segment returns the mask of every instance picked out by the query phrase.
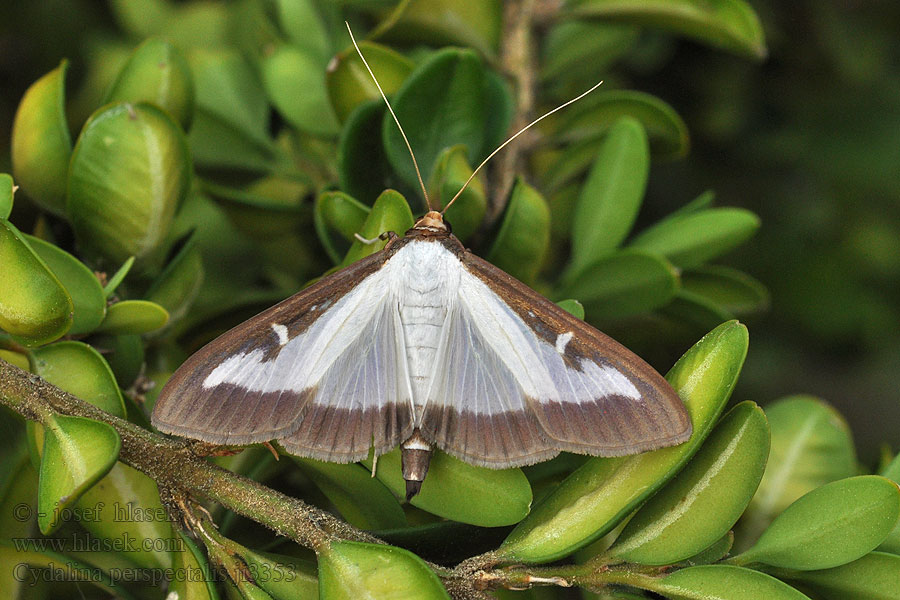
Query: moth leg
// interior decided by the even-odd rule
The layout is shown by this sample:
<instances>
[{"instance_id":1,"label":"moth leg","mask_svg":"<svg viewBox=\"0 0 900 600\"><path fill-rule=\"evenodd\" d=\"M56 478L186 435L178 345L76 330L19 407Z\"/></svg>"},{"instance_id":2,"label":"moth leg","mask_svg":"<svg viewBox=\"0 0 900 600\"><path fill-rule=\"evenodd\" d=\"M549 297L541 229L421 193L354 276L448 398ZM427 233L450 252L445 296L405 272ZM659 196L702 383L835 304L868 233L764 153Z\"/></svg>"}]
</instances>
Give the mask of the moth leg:
<instances>
[{"instance_id":1,"label":"moth leg","mask_svg":"<svg viewBox=\"0 0 900 600\"><path fill-rule=\"evenodd\" d=\"M372 238L366 238L362 236L358 233L354 233L354 238L362 243L367 245L371 245L379 241L393 241L399 237L395 232L391 231L387 231L382 233L376 237Z\"/></svg>"}]
</instances>

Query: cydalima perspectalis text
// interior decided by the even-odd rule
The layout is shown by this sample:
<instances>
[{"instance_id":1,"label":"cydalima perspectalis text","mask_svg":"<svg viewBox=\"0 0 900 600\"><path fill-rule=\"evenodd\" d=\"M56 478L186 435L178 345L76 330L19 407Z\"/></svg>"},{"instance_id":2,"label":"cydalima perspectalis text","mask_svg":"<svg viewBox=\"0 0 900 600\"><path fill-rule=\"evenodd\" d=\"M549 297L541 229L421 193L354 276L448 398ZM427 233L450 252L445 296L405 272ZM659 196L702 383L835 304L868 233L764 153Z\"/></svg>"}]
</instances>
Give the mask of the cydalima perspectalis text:
<instances>
[{"instance_id":1,"label":"cydalima perspectalis text","mask_svg":"<svg viewBox=\"0 0 900 600\"><path fill-rule=\"evenodd\" d=\"M451 233L442 213L431 210L401 237L388 233L385 249L329 276L218 337L189 358L165 385L155 406L151 422L161 431L218 444L241 445L277 440L288 453L326 461L347 463L364 459L373 451L376 457L401 445L408 498L417 493L424 479L433 445L469 463L494 469L537 463L564 451L603 456L626 455L680 443L691 435L691 422L679 397L662 376L624 347L467 250Z\"/></svg>"}]
</instances>

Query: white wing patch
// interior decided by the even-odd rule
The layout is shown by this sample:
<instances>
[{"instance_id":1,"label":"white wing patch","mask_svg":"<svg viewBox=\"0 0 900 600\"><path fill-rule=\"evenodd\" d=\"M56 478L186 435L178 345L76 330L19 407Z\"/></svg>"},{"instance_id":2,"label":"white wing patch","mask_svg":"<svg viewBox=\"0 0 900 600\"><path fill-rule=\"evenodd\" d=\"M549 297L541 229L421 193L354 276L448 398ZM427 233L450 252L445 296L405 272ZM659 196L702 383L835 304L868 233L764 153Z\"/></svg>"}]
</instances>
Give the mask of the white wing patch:
<instances>
[{"instance_id":1,"label":"white wing patch","mask_svg":"<svg viewBox=\"0 0 900 600\"><path fill-rule=\"evenodd\" d=\"M564 354L567 345L573 336L573 332L566 332L558 335L555 344L556 351L560 354Z\"/></svg>"},{"instance_id":2,"label":"white wing patch","mask_svg":"<svg viewBox=\"0 0 900 600\"><path fill-rule=\"evenodd\" d=\"M280 346L286 345L288 341L288 331L286 326L281 324L273 323L272 322L271 326L273 330L278 337Z\"/></svg>"}]
</instances>

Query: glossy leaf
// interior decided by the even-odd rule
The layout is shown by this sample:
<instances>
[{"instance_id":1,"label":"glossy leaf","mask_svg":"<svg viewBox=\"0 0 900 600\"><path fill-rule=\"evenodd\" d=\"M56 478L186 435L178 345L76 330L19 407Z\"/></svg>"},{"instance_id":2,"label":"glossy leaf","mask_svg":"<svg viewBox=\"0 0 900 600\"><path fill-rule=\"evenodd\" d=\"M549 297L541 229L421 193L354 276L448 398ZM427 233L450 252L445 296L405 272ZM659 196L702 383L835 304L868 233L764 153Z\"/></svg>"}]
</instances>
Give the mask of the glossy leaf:
<instances>
[{"instance_id":1,"label":"glossy leaf","mask_svg":"<svg viewBox=\"0 0 900 600\"><path fill-rule=\"evenodd\" d=\"M111 305L108 309L106 317L96 331L102 333L113 335L142 334L162 328L168 322L169 314L163 307L154 302L143 300L125 300Z\"/></svg>"},{"instance_id":2,"label":"glossy leaf","mask_svg":"<svg viewBox=\"0 0 900 600\"><path fill-rule=\"evenodd\" d=\"M206 556L189 536L178 530L177 535L182 548L173 554L173 568L176 574L181 573L186 575L173 577L168 590L169 594L175 594L179 600L219 600L219 596L209 564Z\"/></svg>"},{"instance_id":3,"label":"glossy leaf","mask_svg":"<svg viewBox=\"0 0 900 600\"><path fill-rule=\"evenodd\" d=\"M103 356L93 347L78 341L63 341L36 349L31 352L32 371L50 383L111 414L125 419L126 411L122 395L111 370Z\"/></svg>"},{"instance_id":4,"label":"glossy leaf","mask_svg":"<svg viewBox=\"0 0 900 600\"><path fill-rule=\"evenodd\" d=\"M684 355L669 372L667 378L684 402L693 423L693 434L689 441L681 445L627 457L613 458L592 458L565 480L516 527L498 551L503 560L527 562L546 562L562 557L586 545L610 531L654 492L675 475L699 448L713 427L734 386L746 355L748 343L747 330L743 325L733 321L721 325L705 336Z\"/></svg>"},{"instance_id":5,"label":"glossy leaf","mask_svg":"<svg viewBox=\"0 0 900 600\"><path fill-rule=\"evenodd\" d=\"M333 263L339 263L350 244L355 240L354 234L361 229L371 209L344 192L336 191L326 191L319 195L316 202L315 215L315 226L319 239ZM337 238L332 234L337 234Z\"/></svg>"},{"instance_id":6,"label":"glossy leaf","mask_svg":"<svg viewBox=\"0 0 900 600\"><path fill-rule=\"evenodd\" d=\"M319 555L319 599L324 600L403 600L409 598L424 600L449 600L449 596L437 577L421 559L408 551L391 546L345 541L331 542Z\"/></svg>"},{"instance_id":7,"label":"glossy leaf","mask_svg":"<svg viewBox=\"0 0 900 600\"><path fill-rule=\"evenodd\" d=\"M783 568L802 570L814 570L831 568L856 560L876 548L894 528L900 518L900 486L894 482L878 476L857 476L829 483L808 493L793 503L772 522L753 547L732 559L734 563L743 565L761 563Z\"/></svg>"},{"instance_id":8,"label":"glossy leaf","mask_svg":"<svg viewBox=\"0 0 900 600\"><path fill-rule=\"evenodd\" d=\"M679 570L661 579L652 585L653 590L673 600L759 600L763 598L770 600L809 600L803 593L766 574L756 571L728 565L704 565Z\"/></svg>"},{"instance_id":9,"label":"glossy leaf","mask_svg":"<svg viewBox=\"0 0 900 600\"><path fill-rule=\"evenodd\" d=\"M263 84L268 97L279 112L290 124L302 131L322 136L337 135L339 128L338 122L330 103L325 83L325 68L320 59L292 46L283 46L278 48L264 58L261 65Z\"/></svg>"},{"instance_id":10,"label":"glossy leaf","mask_svg":"<svg viewBox=\"0 0 900 600\"><path fill-rule=\"evenodd\" d=\"M542 80L562 79L568 82L582 82L601 79L603 74L608 72L612 64L630 51L639 37L638 28L634 26L584 20L567 20L556 23L548 30L542 46L540 72Z\"/></svg>"},{"instance_id":11,"label":"glossy leaf","mask_svg":"<svg viewBox=\"0 0 900 600\"><path fill-rule=\"evenodd\" d=\"M798 498L823 484L856 474L856 454L848 425L837 411L821 400L807 396L792 396L765 407L771 430L772 443L768 464L759 488L741 520L737 533L737 539L745 544L739 549L744 549L754 542L773 519Z\"/></svg>"},{"instance_id":12,"label":"glossy leaf","mask_svg":"<svg viewBox=\"0 0 900 600\"><path fill-rule=\"evenodd\" d=\"M27 345L37 345L57 339L69 330L73 321L73 303L63 285L36 253L29 247L21 233L9 222L0 219L0 262L3 266L3 276L0 280L0 329L8 332Z\"/></svg>"},{"instance_id":13,"label":"glossy leaf","mask_svg":"<svg viewBox=\"0 0 900 600\"><path fill-rule=\"evenodd\" d=\"M607 135L577 201L572 224L572 257L569 271L572 277L577 277L588 265L605 256L619 245L629 233L636 218L644 196L649 169L649 149L646 135L640 123L632 118L622 118L613 125Z\"/></svg>"},{"instance_id":14,"label":"glossy leaf","mask_svg":"<svg viewBox=\"0 0 900 600\"><path fill-rule=\"evenodd\" d=\"M276 600L316 600L320 597L318 591L318 579L315 564L310 562L292 557L268 553L256 552L247 548L242 548L239 555L247 564L256 584Z\"/></svg>"},{"instance_id":15,"label":"glossy leaf","mask_svg":"<svg viewBox=\"0 0 900 600\"><path fill-rule=\"evenodd\" d=\"M756 232L760 223L759 218L748 210L736 208L713 208L666 219L643 231L629 243L631 247L663 255L678 267L689 268L697 266L728 251L742 243Z\"/></svg>"},{"instance_id":16,"label":"glossy leaf","mask_svg":"<svg viewBox=\"0 0 900 600\"><path fill-rule=\"evenodd\" d=\"M683 470L666 486L646 503L629 522L609 551L608 555L630 562L651 565L671 564L694 556L727 534L753 496L764 470L769 448L768 426L763 411L751 401L737 405L723 418L699 451Z\"/></svg>"},{"instance_id":17,"label":"glossy leaf","mask_svg":"<svg viewBox=\"0 0 900 600\"><path fill-rule=\"evenodd\" d=\"M343 518L352 525L366 530L399 528L406 526L406 517L396 497L367 469L356 463L344 464L329 463L298 457L291 457L295 461L338 510Z\"/></svg>"},{"instance_id":18,"label":"glossy leaf","mask_svg":"<svg viewBox=\"0 0 900 600\"><path fill-rule=\"evenodd\" d=\"M519 177L514 186L499 229L490 248L485 256L487 260L514 277L528 284L533 282L544 261L550 242L550 213L546 201L538 191Z\"/></svg>"},{"instance_id":19,"label":"glossy leaf","mask_svg":"<svg viewBox=\"0 0 900 600\"><path fill-rule=\"evenodd\" d=\"M502 23L502 3L497 0L487 0L480 2L456 2L444 0L416 0L398 3L395 13L387 18L376 34L399 42L418 42L433 45L446 45L469 46L488 56L496 52L499 43Z\"/></svg>"},{"instance_id":20,"label":"glossy leaf","mask_svg":"<svg viewBox=\"0 0 900 600\"><path fill-rule=\"evenodd\" d=\"M577 318L584 320L585 312L582 303L577 300L571 299L567 299L557 302L558 307L559 306Z\"/></svg>"},{"instance_id":21,"label":"glossy leaf","mask_svg":"<svg viewBox=\"0 0 900 600\"><path fill-rule=\"evenodd\" d=\"M385 189L412 190L418 190L418 184L413 188L406 186L392 171L382 139L382 125L384 116L387 112L381 100L374 100L360 105L348 118L342 129L338 147L338 170L341 190L369 206Z\"/></svg>"},{"instance_id":22,"label":"glossy leaf","mask_svg":"<svg viewBox=\"0 0 900 600\"><path fill-rule=\"evenodd\" d=\"M19 368L27 371L30 367L28 357L24 354L4 349L0 349L0 359L1 359Z\"/></svg>"},{"instance_id":23,"label":"glossy leaf","mask_svg":"<svg viewBox=\"0 0 900 600\"><path fill-rule=\"evenodd\" d=\"M372 243L366 243L356 240L347 253L341 266L345 266L351 264L382 249L388 241L378 239L383 233L394 232L400 235L413 226L414 222L411 210L404 197L394 190L385 190L376 200L360 231L359 235L367 240L377 240Z\"/></svg>"},{"instance_id":24,"label":"glossy leaf","mask_svg":"<svg viewBox=\"0 0 900 600\"><path fill-rule=\"evenodd\" d=\"M808 590L821 600L845 600L849 599L872 600L897 600L900 596L900 556L879 552L872 552L855 561L831 569L808 571L779 572L778 576L792 583L800 584L803 588Z\"/></svg>"},{"instance_id":25,"label":"glossy leaf","mask_svg":"<svg viewBox=\"0 0 900 600\"><path fill-rule=\"evenodd\" d=\"M131 256L145 258L158 249L166 240L175 212L187 193L191 182L191 161L186 141L180 128L165 112L149 104L116 104L98 110L85 125L74 150L70 169L67 208L79 245L86 253L113 263L121 263Z\"/></svg>"},{"instance_id":26,"label":"glossy leaf","mask_svg":"<svg viewBox=\"0 0 900 600\"><path fill-rule=\"evenodd\" d=\"M135 257L131 256L123 262L123 263L109 279L103 289L104 295L108 298L113 294L129 272L134 263Z\"/></svg>"},{"instance_id":27,"label":"glossy leaf","mask_svg":"<svg viewBox=\"0 0 900 600\"><path fill-rule=\"evenodd\" d=\"M38 493L38 523L42 533L48 535L61 525L62 510L72 504L91 486L110 470L116 462L121 442L117 433L110 425L85 418L60 415L54 415L43 419L44 437Z\"/></svg>"},{"instance_id":28,"label":"glossy leaf","mask_svg":"<svg viewBox=\"0 0 900 600\"><path fill-rule=\"evenodd\" d=\"M767 54L762 27L750 4L741 0L573 0L567 5L575 14L610 19L617 19L625 22L652 26L691 37L727 50L758 59L764 58Z\"/></svg>"},{"instance_id":29,"label":"glossy leaf","mask_svg":"<svg viewBox=\"0 0 900 600\"><path fill-rule=\"evenodd\" d=\"M106 313L106 297L96 275L74 256L54 245L39 238L23 235L25 239L33 251L39 256L58 279L69 295L73 304L73 322L68 334L75 335L88 333L94 330L104 318Z\"/></svg>"},{"instance_id":30,"label":"glossy leaf","mask_svg":"<svg viewBox=\"0 0 900 600\"><path fill-rule=\"evenodd\" d=\"M474 171L467 161L465 155L465 147L455 146L442 153L427 185L431 202L434 207L445 207L463 187ZM476 177L469 182L466 188L445 213L446 220L451 223L453 234L464 243L481 225L487 210L487 199L482 182Z\"/></svg>"},{"instance_id":31,"label":"glossy leaf","mask_svg":"<svg viewBox=\"0 0 900 600\"><path fill-rule=\"evenodd\" d=\"M17 188L14 184L11 175L4 173L0 173L0 219L7 220L10 214L13 206L15 192Z\"/></svg>"},{"instance_id":32,"label":"glossy leaf","mask_svg":"<svg viewBox=\"0 0 900 600\"><path fill-rule=\"evenodd\" d=\"M65 76L68 63L64 60L60 66L42 77L28 88L19 105L13 123L11 149L13 173L17 182L29 196L43 209L60 216L65 215L67 175L72 147L71 139L65 113Z\"/></svg>"},{"instance_id":33,"label":"glossy leaf","mask_svg":"<svg viewBox=\"0 0 900 600\"><path fill-rule=\"evenodd\" d=\"M738 314L762 310L768 306L769 300L768 292L761 282L742 272L728 267L717 265L705 265L683 272L681 276L682 287L689 292L704 297L727 311Z\"/></svg>"},{"instance_id":34,"label":"glossy leaf","mask_svg":"<svg viewBox=\"0 0 900 600\"><path fill-rule=\"evenodd\" d=\"M371 76L354 48L351 46L336 55L329 65L326 75L326 82L331 103L338 119L344 123L354 109L369 100L383 100ZM385 94L389 96L396 92L413 69L413 62L389 47L361 40L359 47Z\"/></svg>"},{"instance_id":35,"label":"glossy leaf","mask_svg":"<svg viewBox=\"0 0 900 600\"><path fill-rule=\"evenodd\" d=\"M277 0L275 4L279 23L291 42L307 53L324 61L328 59L331 53L331 44L326 26L321 15L317 9L317 3L312 0Z\"/></svg>"},{"instance_id":36,"label":"glossy leaf","mask_svg":"<svg viewBox=\"0 0 900 600\"><path fill-rule=\"evenodd\" d=\"M900 521L894 529L877 549L881 551L890 552L896 554L900 554ZM896 483L900 484L900 454L887 466L887 468L880 474Z\"/></svg>"},{"instance_id":37,"label":"glossy leaf","mask_svg":"<svg viewBox=\"0 0 900 600\"><path fill-rule=\"evenodd\" d=\"M137 47L122 68L107 95L106 102L149 102L167 111L185 130L189 128L193 115L195 98L192 75L186 60L179 50L169 42L158 38L149 38Z\"/></svg>"},{"instance_id":38,"label":"glossy leaf","mask_svg":"<svg viewBox=\"0 0 900 600\"><path fill-rule=\"evenodd\" d=\"M195 236L191 233L191 237L184 242L176 254L146 292L146 300L162 307L169 315L168 323L179 320L184 317L192 303L199 293L204 281L204 270L202 257Z\"/></svg>"},{"instance_id":39,"label":"glossy leaf","mask_svg":"<svg viewBox=\"0 0 900 600\"><path fill-rule=\"evenodd\" d=\"M114 374L121 388L125 389L130 387L140 373L144 362L144 343L140 335L96 335L91 338L92 344L102 352Z\"/></svg>"},{"instance_id":40,"label":"glossy leaf","mask_svg":"<svg viewBox=\"0 0 900 600\"><path fill-rule=\"evenodd\" d=\"M666 304L673 298L679 287L678 271L666 259L646 252L625 249L608 255L587 266L571 283L562 285L556 293L557 297L577 297L585 306L585 310L591 319L613 319L648 312Z\"/></svg>"},{"instance_id":41,"label":"glossy leaf","mask_svg":"<svg viewBox=\"0 0 900 600\"><path fill-rule=\"evenodd\" d=\"M726 557L733 546L734 540L734 535L732 531L729 531L718 540L700 552L680 562L688 566L694 566L714 563Z\"/></svg>"},{"instance_id":42,"label":"glossy leaf","mask_svg":"<svg viewBox=\"0 0 900 600\"><path fill-rule=\"evenodd\" d=\"M476 53L470 50L446 49L436 53L409 75L391 101L395 112L403 126L416 157L424 180L428 181L433 166L441 152L446 148L460 144L466 147L468 163L475 164L483 157L486 140L485 131L487 119L486 106L487 80L484 66ZM408 186L418 189L418 182L409 152L395 123L388 113L382 118L382 135L388 159L392 167Z\"/></svg>"},{"instance_id":43,"label":"glossy leaf","mask_svg":"<svg viewBox=\"0 0 900 600\"><path fill-rule=\"evenodd\" d=\"M410 503L414 506L431 513L451 520L483 527L495 527L513 524L521 520L529 511L532 499L531 488L526 477L519 468L495 470L470 465L437 450L432 457L427 479L423 482L420 493L413 497ZM376 477L390 489L398 499L405 498L406 488L401 472L401 451L397 449L378 458ZM371 469L371 459L363 462Z\"/></svg>"}]
</instances>

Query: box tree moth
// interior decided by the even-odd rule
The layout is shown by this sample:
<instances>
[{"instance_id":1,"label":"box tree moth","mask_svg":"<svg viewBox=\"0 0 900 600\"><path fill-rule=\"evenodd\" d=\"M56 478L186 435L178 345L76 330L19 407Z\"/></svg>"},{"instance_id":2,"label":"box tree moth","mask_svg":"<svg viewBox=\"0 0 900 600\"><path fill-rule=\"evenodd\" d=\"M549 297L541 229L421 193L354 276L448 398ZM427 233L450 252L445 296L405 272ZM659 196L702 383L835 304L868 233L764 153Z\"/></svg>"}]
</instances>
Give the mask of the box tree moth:
<instances>
[{"instance_id":1,"label":"box tree moth","mask_svg":"<svg viewBox=\"0 0 900 600\"><path fill-rule=\"evenodd\" d=\"M160 431L223 445L244 445L277 440L287 453L341 464L381 455L400 445L408 499L417 493L426 474L433 446L472 464L497 469L526 465L546 460L563 451L603 456L632 454L681 443L691 435L691 423L682 401L663 377L632 352L469 251L453 235L441 212L430 210L402 237L386 232L384 249L332 274L216 338L189 358L166 383L153 410L152 422ZM488 156L477 170L526 127ZM581 98L593 88L543 117Z\"/></svg>"}]
</instances>

